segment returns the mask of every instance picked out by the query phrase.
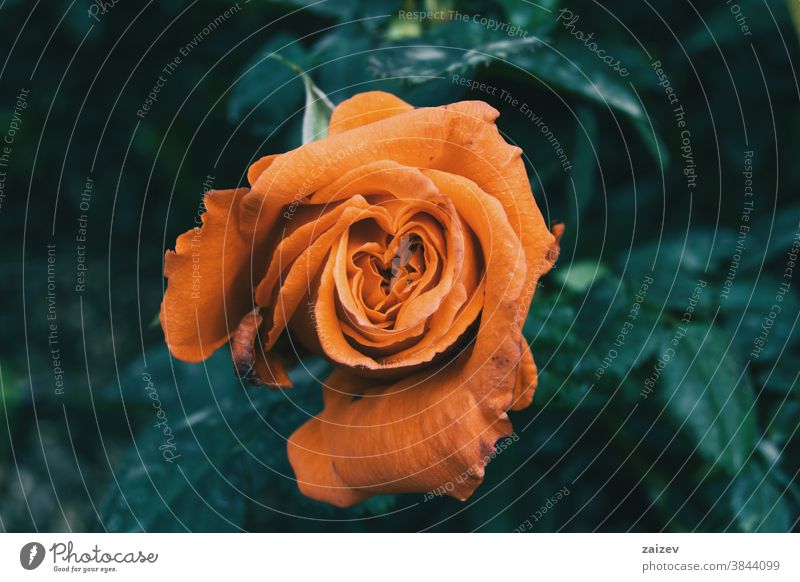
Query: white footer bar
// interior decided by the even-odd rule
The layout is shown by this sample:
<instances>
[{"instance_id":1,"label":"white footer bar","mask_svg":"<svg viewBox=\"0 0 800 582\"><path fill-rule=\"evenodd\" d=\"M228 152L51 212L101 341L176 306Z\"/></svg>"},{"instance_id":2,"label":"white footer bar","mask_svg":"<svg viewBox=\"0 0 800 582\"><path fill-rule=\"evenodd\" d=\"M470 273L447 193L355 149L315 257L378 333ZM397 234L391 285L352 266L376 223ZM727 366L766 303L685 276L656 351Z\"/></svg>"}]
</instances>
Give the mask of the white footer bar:
<instances>
[{"instance_id":1,"label":"white footer bar","mask_svg":"<svg viewBox=\"0 0 800 582\"><path fill-rule=\"evenodd\" d=\"M167 580L169 576L201 575L204 581L216 576L255 576L264 580L323 580L327 582L460 580L492 580L498 576L513 580L574 580L581 576L594 580L721 580L800 581L800 536L796 534L346 534L4 534L0 536L0 580Z\"/></svg>"}]
</instances>

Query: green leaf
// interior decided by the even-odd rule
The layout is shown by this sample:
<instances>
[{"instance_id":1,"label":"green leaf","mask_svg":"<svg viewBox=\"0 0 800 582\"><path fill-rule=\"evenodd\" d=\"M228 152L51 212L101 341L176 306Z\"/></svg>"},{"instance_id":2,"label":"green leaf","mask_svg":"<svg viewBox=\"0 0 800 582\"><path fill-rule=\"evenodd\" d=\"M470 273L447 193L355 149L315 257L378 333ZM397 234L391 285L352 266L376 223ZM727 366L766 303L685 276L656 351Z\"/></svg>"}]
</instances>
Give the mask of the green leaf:
<instances>
[{"instance_id":1,"label":"green leaf","mask_svg":"<svg viewBox=\"0 0 800 582\"><path fill-rule=\"evenodd\" d=\"M12 372L9 365L0 362L0 403L8 410L12 410L20 403L28 399L29 393L23 389L23 384Z\"/></svg>"},{"instance_id":2,"label":"green leaf","mask_svg":"<svg viewBox=\"0 0 800 582\"><path fill-rule=\"evenodd\" d=\"M307 499L298 490L286 453L286 440L298 427L322 408L319 382L329 374L331 365L319 356L308 357L288 372L294 388L284 391L244 387L234 375L229 353L222 349L202 364L186 364L162 357L167 348L159 348L147 354L148 366L135 362L124 372L122 393L130 404L143 397L150 405L149 418L115 468L116 482L111 484L100 506L102 526L111 531L239 531L254 523L265 529L272 529L271 521L277 518L273 508L318 519L383 513L395 503L395 496L382 496L345 511ZM164 428L155 426L158 420L152 393L156 395L170 431L168 436ZM144 372L156 388L148 393L145 389Z\"/></svg>"},{"instance_id":3,"label":"green leaf","mask_svg":"<svg viewBox=\"0 0 800 582\"><path fill-rule=\"evenodd\" d=\"M501 33L491 33L484 28L471 23L450 23L438 27L423 37L370 55L369 68L377 78L402 78L412 85L420 85L436 79L450 80L453 75L463 76L481 68L500 63L508 63L531 73L539 81L555 89L580 96L622 115L631 122L654 157L665 167L669 165L668 150L658 134L652 127L642 106L629 86L592 67L578 67L575 60L571 63L552 50L545 50L542 39L534 36L509 38ZM460 48L464 43L464 38L476 39L468 47ZM520 73L512 70L516 77Z\"/></svg>"},{"instance_id":4,"label":"green leaf","mask_svg":"<svg viewBox=\"0 0 800 582\"><path fill-rule=\"evenodd\" d=\"M302 141L304 144L326 137L330 119L334 106L325 94L313 83L308 75L304 74L303 79L305 85L306 97L302 129Z\"/></svg>"},{"instance_id":5,"label":"green leaf","mask_svg":"<svg viewBox=\"0 0 800 582\"><path fill-rule=\"evenodd\" d=\"M244 475L236 469L239 463L236 452L239 434L226 427L225 421L237 429L245 418L236 417L225 404L230 400L224 396L216 409L203 400L184 408L178 394L183 390L209 395L212 391L223 395L235 389L229 355L220 351L202 365L194 366L175 362L175 385L169 385L170 374L160 373L157 365L140 374L132 368L132 377L124 378L123 383L133 385L122 392L146 393L145 385L152 381L152 415L136 437L133 445L122 458L116 470L117 485L112 484L100 507L102 524L108 531L238 531L244 524L245 498L235 491L244 487ZM181 386L176 383L195 374L195 368L201 377L203 367L214 369L228 368L227 381L211 382L217 373L209 374L206 383L197 382L190 386Z\"/></svg>"},{"instance_id":6,"label":"green leaf","mask_svg":"<svg viewBox=\"0 0 800 582\"><path fill-rule=\"evenodd\" d=\"M277 54L271 56L291 69L303 80L305 92L305 103L302 126L302 145L321 139L326 136L331 115L335 107L326 94L315 85L309 74L297 65L285 59Z\"/></svg>"},{"instance_id":7,"label":"green leaf","mask_svg":"<svg viewBox=\"0 0 800 582\"><path fill-rule=\"evenodd\" d=\"M768 332L754 359L762 364L776 360L783 352L796 344L800 338L800 329L795 320L797 314L800 309L800 300L796 294L781 287L782 280L774 276L762 273L757 281L741 276L735 279L725 295L720 294L720 308L725 317L725 328L734 340L741 355L746 356L754 350L754 342L766 329Z\"/></svg>"},{"instance_id":8,"label":"green leaf","mask_svg":"<svg viewBox=\"0 0 800 582\"><path fill-rule=\"evenodd\" d=\"M0 440L0 459L6 459L12 445L14 431L22 421L17 413L20 406L30 400L30 391L23 389L23 383L12 373L9 365L0 363L0 418L5 425L6 437Z\"/></svg>"},{"instance_id":9,"label":"green leaf","mask_svg":"<svg viewBox=\"0 0 800 582\"><path fill-rule=\"evenodd\" d=\"M736 474L757 445L757 433L754 392L747 369L737 364L732 358L729 339L716 328L690 323L687 327L676 326L665 336L659 356L663 363L661 383L654 389L661 397L675 423L688 433L697 444L699 452L730 474Z\"/></svg>"},{"instance_id":10,"label":"green leaf","mask_svg":"<svg viewBox=\"0 0 800 582\"><path fill-rule=\"evenodd\" d=\"M800 236L800 204L779 207L774 213L771 208L762 215L751 228L750 235L745 241L745 250L742 257L741 264L741 270L755 269L760 270L762 265L774 260L782 259L784 260L796 237Z\"/></svg>"},{"instance_id":11,"label":"green leaf","mask_svg":"<svg viewBox=\"0 0 800 582\"><path fill-rule=\"evenodd\" d=\"M299 393L292 398L288 393L261 389L245 392L234 375L229 353L222 349L203 364L192 365L170 360L166 370L160 353L166 348L149 355L147 368L135 363L128 371L132 375L123 379L123 383L134 385L123 389L123 393L143 393L151 403L150 417L134 439L134 444L123 456L116 470L118 484L111 485L101 507L102 525L110 531L238 531L244 527L247 513L254 511L253 502L267 491L267 482L274 478L276 490L296 489L286 460L285 440L302 421L302 410L317 411L319 394L315 378L326 374L330 367L317 357L309 360L306 367L295 368L290 374ZM152 382L152 390L146 391L147 382Z\"/></svg>"},{"instance_id":12,"label":"green leaf","mask_svg":"<svg viewBox=\"0 0 800 582\"><path fill-rule=\"evenodd\" d=\"M635 246L627 256L622 256L619 261L619 267L632 282L638 285L644 276L650 275L655 279L648 293L648 301L654 305L667 307L682 313L700 280L708 283L710 277L727 259L728 255L735 247L736 239L732 230L722 228L714 229L698 227L677 236L662 240ZM701 308L708 310L711 304L715 304L717 299L709 285L704 289L701 299Z\"/></svg>"},{"instance_id":13,"label":"green leaf","mask_svg":"<svg viewBox=\"0 0 800 582\"><path fill-rule=\"evenodd\" d=\"M800 0L787 0L788 6L794 25L796 31L798 36L798 40L800 40Z\"/></svg>"},{"instance_id":14,"label":"green leaf","mask_svg":"<svg viewBox=\"0 0 800 582\"><path fill-rule=\"evenodd\" d=\"M655 161L657 161L662 169L668 168L671 162L669 149L663 141L655 128L651 126L649 121L640 119L633 120L634 127Z\"/></svg>"},{"instance_id":15,"label":"green leaf","mask_svg":"<svg viewBox=\"0 0 800 582\"><path fill-rule=\"evenodd\" d=\"M771 473L765 463L755 456L744 467L736 477L731 487L730 502L730 507L736 521L743 532L789 532L792 526L791 519L792 511L783 487L779 487L772 478Z\"/></svg>"},{"instance_id":16,"label":"green leaf","mask_svg":"<svg viewBox=\"0 0 800 582\"><path fill-rule=\"evenodd\" d=\"M524 335L529 341L538 342L537 345L549 345L553 347L557 346L568 339L568 331L575 319L576 311L571 301L564 299L557 302L555 297L541 292L537 292L529 313L523 328ZM576 343L575 347L579 347Z\"/></svg>"},{"instance_id":17,"label":"green leaf","mask_svg":"<svg viewBox=\"0 0 800 582\"><path fill-rule=\"evenodd\" d=\"M755 36L775 30L775 24L766 14L761 0L737 0L736 4L740 14L745 16L746 31L741 29L732 10L732 3L727 2L721 3L704 15L703 21L696 25L696 31L686 33L685 49L691 54L706 49L713 49L718 46L730 43L741 43L745 40L751 39ZM746 37L745 32L751 33Z\"/></svg>"},{"instance_id":18,"label":"green leaf","mask_svg":"<svg viewBox=\"0 0 800 582\"><path fill-rule=\"evenodd\" d=\"M609 268L602 263L594 260L583 260L574 262L567 265L566 268L556 271L555 278L568 289L577 293L583 293L597 280L601 279L609 274Z\"/></svg>"},{"instance_id":19,"label":"green leaf","mask_svg":"<svg viewBox=\"0 0 800 582\"><path fill-rule=\"evenodd\" d=\"M387 19L378 17L395 14L402 5L402 0L287 0L290 5L301 7L306 7L306 12L324 17L332 18L342 22L347 22L362 19L370 19L362 21L362 25L368 28L374 28Z\"/></svg>"},{"instance_id":20,"label":"green leaf","mask_svg":"<svg viewBox=\"0 0 800 582\"><path fill-rule=\"evenodd\" d=\"M390 24L386 32L386 39L390 41L400 41L421 36L423 32L421 21L417 20L394 18Z\"/></svg>"},{"instance_id":21,"label":"green leaf","mask_svg":"<svg viewBox=\"0 0 800 582\"><path fill-rule=\"evenodd\" d=\"M484 67L500 60L507 60L514 54L533 51L542 44L536 37L520 38L498 38L472 44L468 47L460 48L464 43L464 37L459 34L472 29L479 38L485 38L487 34L486 30L479 26L475 27L458 23L449 23L439 27L431 33L420 39L415 39L404 45L396 45L386 50L377 51L369 57L370 70L377 78L402 78L410 85L421 84L436 78L449 78L455 75L464 75L480 67Z\"/></svg>"},{"instance_id":22,"label":"green leaf","mask_svg":"<svg viewBox=\"0 0 800 582\"><path fill-rule=\"evenodd\" d=\"M575 332L580 339L581 346L595 346L581 357L582 365L593 381L600 381L609 376L619 379L623 378L632 367L644 367L658 348L665 320L659 317L659 310L647 301L647 288L641 280L635 284L609 276L595 283L585 297L583 305L576 321Z\"/></svg>"},{"instance_id":23,"label":"green leaf","mask_svg":"<svg viewBox=\"0 0 800 582\"><path fill-rule=\"evenodd\" d=\"M796 353L786 352L783 356L776 364L765 367L759 371L757 376L759 384L768 390L781 394L790 393L798 388L798 373L796 368L785 365L785 361L794 361L797 357Z\"/></svg>"},{"instance_id":24,"label":"green leaf","mask_svg":"<svg viewBox=\"0 0 800 582\"><path fill-rule=\"evenodd\" d=\"M309 65L309 58L306 52L293 36L281 33L272 37L248 62L232 89L228 103L228 116L231 122L243 124L249 132L261 136L266 136L277 130L302 107L305 90L303 79L290 69L274 61L279 58L292 63L301 68Z\"/></svg>"},{"instance_id":25,"label":"green leaf","mask_svg":"<svg viewBox=\"0 0 800 582\"><path fill-rule=\"evenodd\" d=\"M579 107L577 111L576 138L572 160L574 169L572 173L574 177L569 180L567 191L573 193L570 197L571 210L569 216L579 219L585 216L586 209L592 199L595 170L598 164L598 153L595 146L598 142L596 117L588 107Z\"/></svg>"},{"instance_id":26,"label":"green leaf","mask_svg":"<svg viewBox=\"0 0 800 582\"><path fill-rule=\"evenodd\" d=\"M800 432L800 401L794 400L782 400L776 404L773 408L771 416L767 421L767 434L773 442L782 445L786 443L791 439L796 438Z\"/></svg>"},{"instance_id":27,"label":"green leaf","mask_svg":"<svg viewBox=\"0 0 800 582\"><path fill-rule=\"evenodd\" d=\"M622 81L615 79L595 67L581 65L582 59L568 51L565 57L552 50L539 50L533 56L530 52L508 55L511 63L529 72L540 82L555 89L577 95L624 116L631 121L655 158L665 167L669 165L668 151L660 137L650 126L647 115L632 89Z\"/></svg>"},{"instance_id":28,"label":"green leaf","mask_svg":"<svg viewBox=\"0 0 800 582\"><path fill-rule=\"evenodd\" d=\"M607 401L601 396L595 397L589 391L592 381L591 372L585 364L585 354L587 343L578 331L574 298L560 293L558 297L538 290L527 319L523 328L524 337L532 344L540 370L539 393L537 397L540 402L550 402L572 408L579 404L589 409L596 405L600 406Z\"/></svg>"},{"instance_id":29,"label":"green leaf","mask_svg":"<svg viewBox=\"0 0 800 582\"><path fill-rule=\"evenodd\" d=\"M386 55L388 51L403 49L386 49L384 44L374 37L369 35L344 36L340 34L329 34L324 36L314 45L309 57L310 62L314 63L313 76L315 84L335 102L340 102L358 93L366 91L388 91L419 107L428 106L439 106L445 103L459 101L467 89L454 84L448 79L435 82L418 84L407 84L402 78L392 75L387 78L376 79L372 70L376 55Z\"/></svg>"},{"instance_id":30,"label":"green leaf","mask_svg":"<svg viewBox=\"0 0 800 582\"><path fill-rule=\"evenodd\" d=\"M513 25L519 27L529 34L537 34L551 29L555 23L555 15L554 13L560 4L560 0L498 0L503 9L508 20Z\"/></svg>"}]
</instances>

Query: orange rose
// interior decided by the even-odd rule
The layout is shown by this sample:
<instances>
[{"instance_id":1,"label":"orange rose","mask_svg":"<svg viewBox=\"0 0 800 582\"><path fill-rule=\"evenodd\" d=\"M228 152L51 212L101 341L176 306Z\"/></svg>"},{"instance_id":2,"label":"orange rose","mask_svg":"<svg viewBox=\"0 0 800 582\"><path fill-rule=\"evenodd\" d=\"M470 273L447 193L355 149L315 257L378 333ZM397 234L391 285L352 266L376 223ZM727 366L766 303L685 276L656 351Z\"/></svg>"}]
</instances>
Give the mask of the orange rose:
<instances>
[{"instance_id":1,"label":"orange rose","mask_svg":"<svg viewBox=\"0 0 800 582\"><path fill-rule=\"evenodd\" d=\"M169 281L160 316L169 349L178 360L201 361L229 341L238 374L259 385L288 389L291 384L273 345L285 330L294 340L324 355L337 366L324 385L324 410L301 426L289 439L288 454L301 491L311 498L346 507L379 493L442 491L463 501L478 487L497 440L513 432L506 412L530 405L537 378L533 357L521 331L538 279L550 269L557 255L561 224L549 232L532 195L519 148L506 144L493 123L499 113L483 101L462 102L442 107L416 109L387 92L362 93L340 104L333 113L327 137L284 154L264 157L248 169L249 188L209 192L202 227L183 234L165 258L165 274Z\"/></svg>"}]
</instances>

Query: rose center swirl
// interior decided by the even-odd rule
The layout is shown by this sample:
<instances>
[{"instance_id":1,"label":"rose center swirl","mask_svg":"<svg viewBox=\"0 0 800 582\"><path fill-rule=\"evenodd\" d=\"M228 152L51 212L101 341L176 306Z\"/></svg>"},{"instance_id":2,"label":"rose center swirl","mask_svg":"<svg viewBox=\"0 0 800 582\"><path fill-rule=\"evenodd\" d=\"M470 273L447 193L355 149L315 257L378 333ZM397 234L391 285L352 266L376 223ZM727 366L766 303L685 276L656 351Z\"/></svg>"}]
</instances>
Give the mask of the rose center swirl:
<instances>
[{"instance_id":1,"label":"rose center swirl","mask_svg":"<svg viewBox=\"0 0 800 582\"><path fill-rule=\"evenodd\" d=\"M352 225L346 239L341 246L339 258L345 268L346 277L339 279L338 283L346 282L346 290L339 288L339 306L340 316L357 328L368 328L386 330L397 329L398 317L405 307L413 309L413 301L422 294L432 289L440 282L442 266L447 260L445 238L442 233L442 225L428 216L418 215L395 234L386 233L378 223L372 220L365 220Z\"/></svg>"}]
</instances>

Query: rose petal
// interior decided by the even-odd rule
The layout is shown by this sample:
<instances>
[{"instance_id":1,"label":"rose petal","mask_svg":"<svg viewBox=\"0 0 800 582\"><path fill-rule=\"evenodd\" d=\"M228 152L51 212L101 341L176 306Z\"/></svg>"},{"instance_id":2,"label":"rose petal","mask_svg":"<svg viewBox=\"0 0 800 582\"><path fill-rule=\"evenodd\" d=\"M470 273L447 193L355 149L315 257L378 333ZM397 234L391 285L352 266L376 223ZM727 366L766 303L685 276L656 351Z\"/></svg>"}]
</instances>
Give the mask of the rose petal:
<instances>
[{"instance_id":1,"label":"rose petal","mask_svg":"<svg viewBox=\"0 0 800 582\"><path fill-rule=\"evenodd\" d=\"M512 401L511 410L517 411L525 408L531 404L537 384L537 368L529 345L524 338L521 341L522 355L517 371L517 381Z\"/></svg>"},{"instance_id":2,"label":"rose petal","mask_svg":"<svg viewBox=\"0 0 800 582\"><path fill-rule=\"evenodd\" d=\"M302 300L312 288L312 283L331 246L353 222L367 218L388 222L390 218L384 209L374 206L364 208L358 207L345 208L335 226L325 232L295 260L279 289L273 312L273 320L268 332L266 348L271 349ZM268 299L260 287L256 294L257 301L261 304Z\"/></svg>"},{"instance_id":3,"label":"rose petal","mask_svg":"<svg viewBox=\"0 0 800 582\"><path fill-rule=\"evenodd\" d=\"M369 124L414 109L411 105L391 94L379 91L372 91L358 94L344 101L334 109L329 124L328 135L336 135L357 127Z\"/></svg>"},{"instance_id":4,"label":"rose petal","mask_svg":"<svg viewBox=\"0 0 800 582\"><path fill-rule=\"evenodd\" d=\"M316 219L309 221L290 233L281 233L281 240L273 253L266 273L256 290L256 300L258 304L265 307L271 305L273 292L283 273L293 265L296 259L304 253L321 237L342 220L342 216L346 212L352 214L351 208L366 210L370 206L362 196L356 196L342 204L332 206L326 211L321 211Z\"/></svg>"},{"instance_id":5,"label":"rose petal","mask_svg":"<svg viewBox=\"0 0 800 582\"><path fill-rule=\"evenodd\" d=\"M273 154L261 158L252 164L249 168L247 174L248 181L251 186L256 182L258 178L274 161L280 154Z\"/></svg>"},{"instance_id":6,"label":"rose petal","mask_svg":"<svg viewBox=\"0 0 800 582\"><path fill-rule=\"evenodd\" d=\"M326 502L339 507L348 507L362 501L371 495L355 490L344 484L337 476L332 457L322 452L325 447L321 430L322 423L316 419L311 419L294 432L288 446L288 456L291 464L304 467L304 471L296 477L299 490L308 497Z\"/></svg>"},{"instance_id":7,"label":"rose petal","mask_svg":"<svg viewBox=\"0 0 800 582\"><path fill-rule=\"evenodd\" d=\"M431 168L460 173L473 180L490 194L513 201L515 194L509 189L520 187L518 169L524 174L519 148L507 145L492 123L499 113L486 103L476 101L459 103L444 107L411 110L307 144L291 152L278 156L260 176L242 205L242 227L259 241L271 232L285 205L302 200L354 169L379 160L392 160L407 167ZM530 199L523 210L533 220L543 221L535 205ZM510 183L502 174L512 169L513 179ZM544 227L544 236L550 235ZM524 187L530 192L527 182Z\"/></svg>"},{"instance_id":8,"label":"rose petal","mask_svg":"<svg viewBox=\"0 0 800 582\"><path fill-rule=\"evenodd\" d=\"M345 507L378 493L424 492L440 489L442 493L465 500L482 480L486 464L497 440L511 433L511 426L505 414L487 414L454 365L449 370L418 374L386 387L377 386L344 370L338 370L325 382L325 410L290 436L288 450L301 492L314 499Z\"/></svg>"},{"instance_id":9,"label":"rose petal","mask_svg":"<svg viewBox=\"0 0 800 582\"><path fill-rule=\"evenodd\" d=\"M202 361L227 341L230 332L248 310L253 308L250 271L251 259L258 265L260 253L255 253L241 235L238 227L239 205L249 190L243 189L212 191L205 196L206 211L202 217L202 227L197 227L177 237L176 250L166 252L164 272L169 281L160 312L160 319L170 351L176 358L186 361Z\"/></svg>"}]
</instances>

